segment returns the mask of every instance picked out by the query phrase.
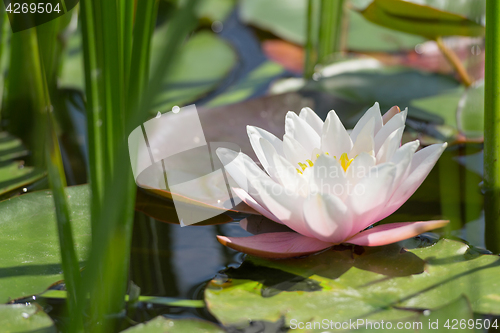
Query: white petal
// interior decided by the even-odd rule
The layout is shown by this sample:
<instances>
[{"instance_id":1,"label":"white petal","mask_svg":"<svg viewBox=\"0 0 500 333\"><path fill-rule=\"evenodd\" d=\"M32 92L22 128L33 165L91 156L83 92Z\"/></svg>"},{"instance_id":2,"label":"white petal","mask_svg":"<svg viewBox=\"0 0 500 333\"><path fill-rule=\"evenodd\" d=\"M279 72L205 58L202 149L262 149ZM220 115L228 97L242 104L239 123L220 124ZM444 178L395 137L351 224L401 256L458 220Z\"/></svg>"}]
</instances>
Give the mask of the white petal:
<instances>
[{"instance_id":1,"label":"white petal","mask_svg":"<svg viewBox=\"0 0 500 333\"><path fill-rule=\"evenodd\" d=\"M267 140L274 148L278 154L283 155L283 145L282 141L271 133L260 128L252 126L247 126L247 132L252 147L254 151L262 166L267 170L268 163L264 156L261 145L261 139Z\"/></svg>"},{"instance_id":2,"label":"white petal","mask_svg":"<svg viewBox=\"0 0 500 333\"><path fill-rule=\"evenodd\" d=\"M393 155L396 151L401 145L401 141L404 129L404 127L400 127L388 136L376 155L377 163L383 163L391 159Z\"/></svg>"},{"instance_id":3,"label":"white petal","mask_svg":"<svg viewBox=\"0 0 500 333\"><path fill-rule=\"evenodd\" d=\"M315 238L325 242L340 243L350 236L352 225L352 220L349 212L345 204L340 199L335 196L324 194L325 195L317 194L310 197L304 204L304 217L308 227Z\"/></svg>"},{"instance_id":4,"label":"white petal","mask_svg":"<svg viewBox=\"0 0 500 333\"><path fill-rule=\"evenodd\" d=\"M344 170L337 160L330 156L322 154L317 159L312 169L313 177L311 184L316 192L334 195L344 199L347 194L347 179Z\"/></svg>"},{"instance_id":5,"label":"white petal","mask_svg":"<svg viewBox=\"0 0 500 333\"><path fill-rule=\"evenodd\" d=\"M290 136L296 140L310 153L314 148L320 148L320 137L316 131L304 120L298 117L296 113L289 111L286 116L285 123L285 134Z\"/></svg>"},{"instance_id":6,"label":"white petal","mask_svg":"<svg viewBox=\"0 0 500 333\"><path fill-rule=\"evenodd\" d=\"M395 186L398 187L400 183L407 175L409 171L409 168L415 152L418 148L420 144L419 140L414 140L416 141L409 142L405 144L398 149L396 151L392 157L390 161L395 164L397 169L396 173L395 182Z\"/></svg>"},{"instance_id":7,"label":"white petal","mask_svg":"<svg viewBox=\"0 0 500 333\"><path fill-rule=\"evenodd\" d=\"M277 177L279 178L279 182L287 189L297 193L303 196L307 196L309 192L309 186L303 176L297 172L297 168L293 166L290 162L283 157L277 154L272 157L273 162L273 166L277 172Z\"/></svg>"},{"instance_id":8,"label":"white petal","mask_svg":"<svg viewBox=\"0 0 500 333\"><path fill-rule=\"evenodd\" d=\"M357 185L358 181L368 176L371 169L376 165L376 161L375 157L367 153L362 152L355 158L348 168L345 174L350 186Z\"/></svg>"},{"instance_id":9,"label":"white petal","mask_svg":"<svg viewBox=\"0 0 500 333\"><path fill-rule=\"evenodd\" d=\"M348 154L349 158L353 158L363 152L367 153L374 156L375 155L374 150L374 132L375 120L372 118L368 120L368 121L358 135L351 151ZM339 156L336 157L339 158Z\"/></svg>"},{"instance_id":10,"label":"white petal","mask_svg":"<svg viewBox=\"0 0 500 333\"><path fill-rule=\"evenodd\" d=\"M246 192L243 189L239 188L232 188L233 192L244 202L249 206L264 216L278 223L282 224L282 222L275 216L266 209L263 207L253 198Z\"/></svg>"},{"instance_id":11,"label":"white petal","mask_svg":"<svg viewBox=\"0 0 500 333\"><path fill-rule=\"evenodd\" d=\"M258 196L253 196L260 204L278 218L281 222L300 234L308 237L312 237L312 234L307 227L303 215L303 203L305 199L301 196L284 188L284 187L279 184L261 179L256 179L253 184L257 190Z\"/></svg>"},{"instance_id":12,"label":"white petal","mask_svg":"<svg viewBox=\"0 0 500 333\"><path fill-rule=\"evenodd\" d=\"M240 187L248 193L256 202L280 221L296 231L306 236L311 237L310 231L306 228L302 210L304 198L270 179L268 175L262 170L246 155L242 153L237 153L228 149L222 148L218 148L217 153L226 170Z\"/></svg>"},{"instance_id":13,"label":"white petal","mask_svg":"<svg viewBox=\"0 0 500 333\"><path fill-rule=\"evenodd\" d=\"M387 207L384 211L384 217L390 215L409 199L422 183L432 169L446 147L446 143L442 144L435 144L427 147L419 151L414 155L408 172L408 176L404 179L403 179L394 192L388 203Z\"/></svg>"},{"instance_id":14,"label":"white petal","mask_svg":"<svg viewBox=\"0 0 500 333\"><path fill-rule=\"evenodd\" d=\"M353 145L350 137L342 123L335 112L333 110L329 112L324 124L322 132L321 145L321 150L324 152L328 152L331 156L335 156L340 157L341 154L350 152Z\"/></svg>"},{"instance_id":15,"label":"white petal","mask_svg":"<svg viewBox=\"0 0 500 333\"><path fill-rule=\"evenodd\" d=\"M355 126L350 135L353 142L355 142L359 134L365 126L370 120L370 119L374 119L374 135L382 128L382 117L380 111L379 103L375 101L375 104L365 112L365 113L360 119Z\"/></svg>"},{"instance_id":16,"label":"white petal","mask_svg":"<svg viewBox=\"0 0 500 333\"><path fill-rule=\"evenodd\" d=\"M323 123L322 119L311 109L308 107L304 107L306 108L302 108L299 117L309 124L318 134L320 137L322 133Z\"/></svg>"},{"instance_id":17,"label":"white petal","mask_svg":"<svg viewBox=\"0 0 500 333\"><path fill-rule=\"evenodd\" d=\"M391 193L394 179L396 174L396 166L391 163L385 163L372 168L367 176L359 181L351 190L346 200L346 204L353 214L353 233L359 232L374 223L378 221L377 218L379 214L385 207Z\"/></svg>"},{"instance_id":18,"label":"white petal","mask_svg":"<svg viewBox=\"0 0 500 333\"><path fill-rule=\"evenodd\" d=\"M294 166L299 166L298 162L299 163L304 163L310 158L310 154L306 150L299 142L287 134L285 134L283 138L283 149L284 155L289 162Z\"/></svg>"},{"instance_id":19,"label":"white petal","mask_svg":"<svg viewBox=\"0 0 500 333\"><path fill-rule=\"evenodd\" d=\"M384 143L389 135L398 129L402 127L404 128L407 115L407 108L405 110L393 116L381 129L375 136L375 152L378 153L379 149Z\"/></svg>"}]
</instances>

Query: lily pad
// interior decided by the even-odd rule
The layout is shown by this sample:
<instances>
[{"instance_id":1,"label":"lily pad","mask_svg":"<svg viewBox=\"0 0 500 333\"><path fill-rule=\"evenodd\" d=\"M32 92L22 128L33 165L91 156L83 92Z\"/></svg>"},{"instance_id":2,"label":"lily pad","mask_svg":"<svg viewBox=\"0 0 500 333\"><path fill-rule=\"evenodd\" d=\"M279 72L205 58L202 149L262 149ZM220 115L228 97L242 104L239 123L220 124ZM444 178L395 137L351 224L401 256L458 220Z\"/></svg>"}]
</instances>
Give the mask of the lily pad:
<instances>
[{"instance_id":1,"label":"lily pad","mask_svg":"<svg viewBox=\"0 0 500 333\"><path fill-rule=\"evenodd\" d=\"M413 100L434 96L455 91L460 85L456 80L449 76L427 73L412 69L404 68L391 68L384 67L377 69L356 71L323 78L317 81L311 81L300 91L305 92L323 92L352 102L355 107L350 110L351 118L342 120L347 127L352 127L363 113L375 102L379 102L382 110L387 110L395 104L402 108L410 106ZM439 116L426 112L420 108L410 107L408 115L412 118L439 124L443 124L443 119Z\"/></svg>"},{"instance_id":2,"label":"lily pad","mask_svg":"<svg viewBox=\"0 0 500 333\"><path fill-rule=\"evenodd\" d=\"M479 83L467 89L459 87L452 91L437 95L412 101L411 105L428 113L439 116L444 124L448 125L467 137L472 139L477 138L482 138L483 134L484 120L484 83Z\"/></svg>"},{"instance_id":3,"label":"lily pad","mask_svg":"<svg viewBox=\"0 0 500 333\"><path fill-rule=\"evenodd\" d=\"M27 194L0 202L0 224L2 232L0 234L0 252L4 254L0 259L0 302L4 303L19 298L41 293L51 285L63 278L53 198L49 191L40 191ZM81 263L85 260L90 239L90 216L89 205L90 191L87 185L67 188L66 192L71 214L71 220L75 245L78 255L78 259Z\"/></svg>"},{"instance_id":4,"label":"lily pad","mask_svg":"<svg viewBox=\"0 0 500 333\"><path fill-rule=\"evenodd\" d=\"M230 71L236 63L237 58L235 52L231 46L226 42L213 33L205 31L200 31L194 35L184 44L179 52L176 65L167 77L163 80L163 89L155 101L153 108L155 114L159 111L166 111L177 105L184 105L206 94L215 88ZM165 27L158 30L153 37L151 54L152 53L151 69L154 69L156 63L163 60L158 57L163 46Z\"/></svg>"},{"instance_id":5,"label":"lily pad","mask_svg":"<svg viewBox=\"0 0 500 333\"><path fill-rule=\"evenodd\" d=\"M404 32L423 36L432 39L443 36L457 35L464 36L482 36L485 30L483 26L463 16L448 12L424 5L401 0L374 0L368 7L361 12L365 18L379 25Z\"/></svg>"},{"instance_id":6,"label":"lily pad","mask_svg":"<svg viewBox=\"0 0 500 333\"><path fill-rule=\"evenodd\" d=\"M307 0L276 0L272 1L260 0L245 0L240 2L239 12L241 18L244 22L255 26L263 30L268 31L281 38L300 45L304 45L306 38L305 34L307 5ZM360 51L396 51L404 49L413 49L415 45L425 41L423 38L381 27L366 20L358 13L353 10L348 10L348 19L349 25L347 45L348 49Z\"/></svg>"},{"instance_id":7,"label":"lily pad","mask_svg":"<svg viewBox=\"0 0 500 333\"><path fill-rule=\"evenodd\" d=\"M186 43L180 49L175 68L165 78L162 85L162 91L155 102L153 109L155 114L159 111L164 112L170 109L175 105L185 105L205 95L216 87L220 83L236 64L237 57L235 52L229 44L213 33L206 31L199 31L188 39ZM73 34L69 40L59 84L63 87L69 87L84 90L83 59L80 34ZM165 39L166 25L156 30L152 41L151 55L152 59L150 68L154 70L156 62L163 61L159 58Z\"/></svg>"},{"instance_id":8,"label":"lily pad","mask_svg":"<svg viewBox=\"0 0 500 333\"><path fill-rule=\"evenodd\" d=\"M55 325L48 315L38 306L34 305L16 304L10 305L0 304L0 327L2 327L2 332L6 333L23 332L45 332L43 333L57 332Z\"/></svg>"},{"instance_id":9,"label":"lily pad","mask_svg":"<svg viewBox=\"0 0 500 333\"><path fill-rule=\"evenodd\" d=\"M122 332L131 333L181 333L185 332L214 333L224 333L225 331L216 325L212 323L205 321L193 319L168 319L162 316L159 316L145 323L134 326Z\"/></svg>"},{"instance_id":10,"label":"lily pad","mask_svg":"<svg viewBox=\"0 0 500 333\"><path fill-rule=\"evenodd\" d=\"M360 318L375 320L401 320L413 316L416 311L437 309L464 295L469 299L474 312L496 315L500 314L500 283L497 278L500 273L500 257L493 255L483 255L471 252L466 244L453 240L443 239L431 246L410 248L423 243L412 240L383 247L369 248L339 246L322 253L304 258L272 261L248 256L239 273L235 274L239 269L227 271L210 282L205 291L205 298L209 311L224 325L238 324L251 320L262 320L275 321L284 315L288 326L292 319L304 322L326 318L339 322ZM245 269L249 264L254 266L252 270Z\"/></svg>"}]
</instances>

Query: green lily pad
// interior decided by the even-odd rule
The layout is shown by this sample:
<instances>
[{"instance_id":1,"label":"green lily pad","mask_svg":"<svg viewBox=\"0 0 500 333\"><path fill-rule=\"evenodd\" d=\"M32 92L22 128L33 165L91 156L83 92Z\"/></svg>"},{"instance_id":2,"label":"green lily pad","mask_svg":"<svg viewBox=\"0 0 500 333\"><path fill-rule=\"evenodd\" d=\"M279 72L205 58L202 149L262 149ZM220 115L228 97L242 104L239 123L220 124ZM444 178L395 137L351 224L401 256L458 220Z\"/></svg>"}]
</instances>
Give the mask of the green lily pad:
<instances>
[{"instance_id":1,"label":"green lily pad","mask_svg":"<svg viewBox=\"0 0 500 333\"><path fill-rule=\"evenodd\" d=\"M306 24L307 0L275 0L271 1L261 0L244 0L240 2L239 12L241 19L246 23L253 25L263 30L268 31L279 37L300 45L304 45L306 39L305 30ZM415 45L426 41L423 38L381 27L366 20L358 13L353 10L347 10L349 26L347 44L348 49L360 51L396 51L404 49L413 49Z\"/></svg>"},{"instance_id":2,"label":"green lily pad","mask_svg":"<svg viewBox=\"0 0 500 333\"><path fill-rule=\"evenodd\" d=\"M213 107L236 103L246 100L250 97L260 88L285 71L281 65L270 61L266 61L248 74L244 79L228 88L226 91L217 96L206 104L209 107Z\"/></svg>"},{"instance_id":3,"label":"green lily pad","mask_svg":"<svg viewBox=\"0 0 500 333\"><path fill-rule=\"evenodd\" d=\"M434 39L438 37L454 35L467 36L480 36L484 35L485 27L463 16L421 4L413 3L409 1L397 0L374 0L370 5L361 12L365 18L379 25L404 32L423 36L430 39Z\"/></svg>"},{"instance_id":4,"label":"green lily pad","mask_svg":"<svg viewBox=\"0 0 500 333\"><path fill-rule=\"evenodd\" d=\"M352 102L356 107L350 110L351 119L343 119L347 127L353 126L362 114L375 102L379 102L382 112L397 104L402 109L409 107L409 117L439 124L444 123L442 118L419 108L410 107L411 101L456 91L460 84L450 76L422 72L417 70L405 68L393 68L383 67L378 69L369 70L365 69L357 71L345 73L308 82L302 91L307 92L324 92Z\"/></svg>"},{"instance_id":5,"label":"green lily pad","mask_svg":"<svg viewBox=\"0 0 500 333\"><path fill-rule=\"evenodd\" d=\"M0 251L3 255L0 259L0 303L19 298L41 293L51 285L63 278L53 198L49 191L40 191L27 194L0 202L0 224L2 232L0 234ZM89 249L90 233L90 220L89 203L90 191L87 185L66 188L67 193L74 239L79 261L83 262Z\"/></svg>"},{"instance_id":6,"label":"green lily pad","mask_svg":"<svg viewBox=\"0 0 500 333\"><path fill-rule=\"evenodd\" d=\"M468 138L479 138L483 136L484 118L484 84L480 83L467 89L463 87L459 87L452 91L434 96L413 100L411 105L428 113L439 116L444 124L448 125Z\"/></svg>"},{"instance_id":7,"label":"green lily pad","mask_svg":"<svg viewBox=\"0 0 500 333\"><path fill-rule=\"evenodd\" d=\"M153 108L155 115L157 111L166 111L170 109L175 105L184 105L194 100L203 96L215 88L230 71L236 63L237 58L235 52L231 46L213 33L205 31L200 31L194 35L184 44L179 52L176 65L167 77L163 81L164 88L155 101ZM158 58L159 52L163 47L164 37L163 39L165 27L158 30L153 37L152 46L152 60L151 68L154 69L156 63L163 60Z\"/></svg>"},{"instance_id":8,"label":"green lily pad","mask_svg":"<svg viewBox=\"0 0 500 333\"><path fill-rule=\"evenodd\" d=\"M23 332L45 332L43 333L57 332L56 328L53 322L50 318L39 306L33 305L16 304L10 305L0 304L0 325L2 332L6 333Z\"/></svg>"},{"instance_id":9,"label":"green lily pad","mask_svg":"<svg viewBox=\"0 0 500 333\"><path fill-rule=\"evenodd\" d=\"M433 311L430 311L415 315L407 319L396 322L389 322L384 324L384 328L393 332L449 332L450 328L457 330L460 329L460 332L475 332L474 328L476 324L470 304L466 297L463 296ZM364 324L363 328L348 331L351 332L373 332L373 327L374 323L369 324ZM479 321L482 325L482 321Z\"/></svg>"},{"instance_id":10,"label":"green lily pad","mask_svg":"<svg viewBox=\"0 0 500 333\"><path fill-rule=\"evenodd\" d=\"M175 105L185 105L205 95L216 87L222 81L235 65L237 60L236 53L230 45L213 33L206 31L199 31L191 37L181 48L179 52L176 65L163 81L162 91L155 102L153 108L155 114L159 111L164 112L170 109ZM59 84L63 87L69 87L84 90L83 59L80 34L74 34L69 40ZM155 64L163 60L158 58L163 47L165 33L167 26L163 26L156 30L152 40L151 57L151 69L155 69Z\"/></svg>"},{"instance_id":11,"label":"green lily pad","mask_svg":"<svg viewBox=\"0 0 500 333\"><path fill-rule=\"evenodd\" d=\"M186 332L213 333L223 333L225 331L216 325L212 323L205 321L193 319L168 319L162 316L159 316L145 323L134 326L122 332L131 333L180 333Z\"/></svg>"},{"instance_id":12,"label":"green lily pad","mask_svg":"<svg viewBox=\"0 0 500 333\"><path fill-rule=\"evenodd\" d=\"M474 313L500 315L500 283L497 278L500 273L500 257L470 252L467 245L458 241L443 239L431 246L406 249L402 246L413 247L425 243L413 239L402 243L381 247L370 248L339 246L322 253L304 258L273 261L248 256L241 268L228 270L210 282L205 291L205 300L209 310L223 325L232 325L251 320L263 320L274 321L285 315L286 324L290 325L292 319L301 322L327 319L341 322L359 318L390 321L402 320L415 315L415 311L429 309L433 310L445 306L449 301L465 295L469 299Z\"/></svg>"}]
</instances>

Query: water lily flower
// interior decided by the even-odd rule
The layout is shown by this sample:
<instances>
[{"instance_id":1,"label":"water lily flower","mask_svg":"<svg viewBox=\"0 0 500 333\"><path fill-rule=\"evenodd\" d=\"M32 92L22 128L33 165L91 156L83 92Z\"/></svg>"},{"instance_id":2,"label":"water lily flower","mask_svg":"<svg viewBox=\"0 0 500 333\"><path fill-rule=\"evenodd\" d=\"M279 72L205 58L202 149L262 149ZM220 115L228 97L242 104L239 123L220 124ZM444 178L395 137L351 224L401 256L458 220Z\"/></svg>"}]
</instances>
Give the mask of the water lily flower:
<instances>
[{"instance_id":1,"label":"water lily flower","mask_svg":"<svg viewBox=\"0 0 500 333\"><path fill-rule=\"evenodd\" d=\"M245 154L220 148L217 153L225 168L240 188L232 189L245 203L268 219L285 226L286 231L262 233L247 237L233 237L217 236L220 243L242 252L263 257L284 258L314 253L335 245L343 243L365 246L381 246L409 238L430 230L442 227L449 221L406 222L385 224L369 227L396 211L416 190L427 176L446 147L446 143L432 145L417 151L420 144L418 140L401 145L407 110L401 111L396 105L382 116L377 102L360 119L350 133L345 128L334 110L329 112L324 123L311 108L303 108L299 114L288 112L285 122L285 134L282 140L262 129L251 126L246 127L252 147L264 170ZM239 224L245 227L248 221L244 220Z\"/></svg>"}]
</instances>

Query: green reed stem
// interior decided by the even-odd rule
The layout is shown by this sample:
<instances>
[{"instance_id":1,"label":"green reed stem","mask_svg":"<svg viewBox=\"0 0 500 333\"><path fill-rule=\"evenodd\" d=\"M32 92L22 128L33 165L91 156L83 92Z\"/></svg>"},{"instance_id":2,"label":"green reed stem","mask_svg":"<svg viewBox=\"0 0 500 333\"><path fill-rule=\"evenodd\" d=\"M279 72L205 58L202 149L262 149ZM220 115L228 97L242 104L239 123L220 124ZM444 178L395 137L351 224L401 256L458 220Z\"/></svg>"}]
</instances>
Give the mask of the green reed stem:
<instances>
[{"instance_id":1,"label":"green reed stem","mask_svg":"<svg viewBox=\"0 0 500 333\"><path fill-rule=\"evenodd\" d=\"M497 0L487 0L486 5L486 32L485 55L485 107L484 140L484 180L485 202L485 239L487 248L496 253L500 253L500 2Z\"/></svg>"},{"instance_id":2,"label":"green reed stem","mask_svg":"<svg viewBox=\"0 0 500 333\"><path fill-rule=\"evenodd\" d=\"M329 61L331 56L340 51L341 40L342 36L342 26L344 10L344 0L308 0L307 7L306 34L304 73L304 78L308 79L312 78L315 68L318 63L324 63Z\"/></svg>"},{"instance_id":3,"label":"green reed stem","mask_svg":"<svg viewBox=\"0 0 500 333\"><path fill-rule=\"evenodd\" d=\"M339 52L342 26L342 20L344 8L344 0L321 0L320 22L318 44L318 61L321 62L326 60L331 55L337 52Z\"/></svg>"},{"instance_id":4,"label":"green reed stem","mask_svg":"<svg viewBox=\"0 0 500 333\"><path fill-rule=\"evenodd\" d=\"M111 10L114 5L99 3L89 0L81 0L84 38L86 85L95 100L89 100L89 112L104 113L99 123L89 121L89 137L94 133L102 134L90 145L89 154L93 156L98 142L105 143L113 139L113 145L105 144L100 147L102 153L102 162L98 167L105 167L101 179L96 179L97 166L91 166L95 172L90 174L90 183L101 182L91 188L100 190L98 199L92 198L92 248L84 276L84 284L77 295L83 299L90 293L90 316L91 322L87 329L93 332L111 332L116 323L112 318L117 318L124 308L124 303L127 281L136 186L132 174L128 152L126 135L146 119L150 105L160 87L160 82L171 67L176 51L197 21L193 9L196 0L189 0L174 14L165 37L166 43L162 56L162 61L154 71L155 74L148 84L149 62L149 51L156 14L157 1L151 0L143 1L135 16L130 71L128 82L123 82L124 77L116 73L117 68L123 68L124 61L112 63L117 57L128 58L126 42L110 41L111 37L125 36L124 30L127 25L120 18L123 12ZM138 90L136 97L127 96L126 89L134 84ZM92 75L94 70L102 74L102 81L95 80ZM78 302L77 312L82 313L86 307L82 302ZM108 43L113 44L122 49L111 52ZM99 124L107 129L100 132ZM79 331L74 324L71 331ZM101 93L111 91L111 96ZM132 105L128 101L137 99ZM134 66L138 66L139 70L135 71Z\"/></svg>"},{"instance_id":5,"label":"green reed stem","mask_svg":"<svg viewBox=\"0 0 500 333\"><path fill-rule=\"evenodd\" d=\"M304 72L304 79L311 79L314 72L314 68L316 64L317 60L317 56L315 48L315 43L314 22L315 18L314 13L314 0L307 0L307 8L306 31L305 55Z\"/></svg>"}]
</instances>

